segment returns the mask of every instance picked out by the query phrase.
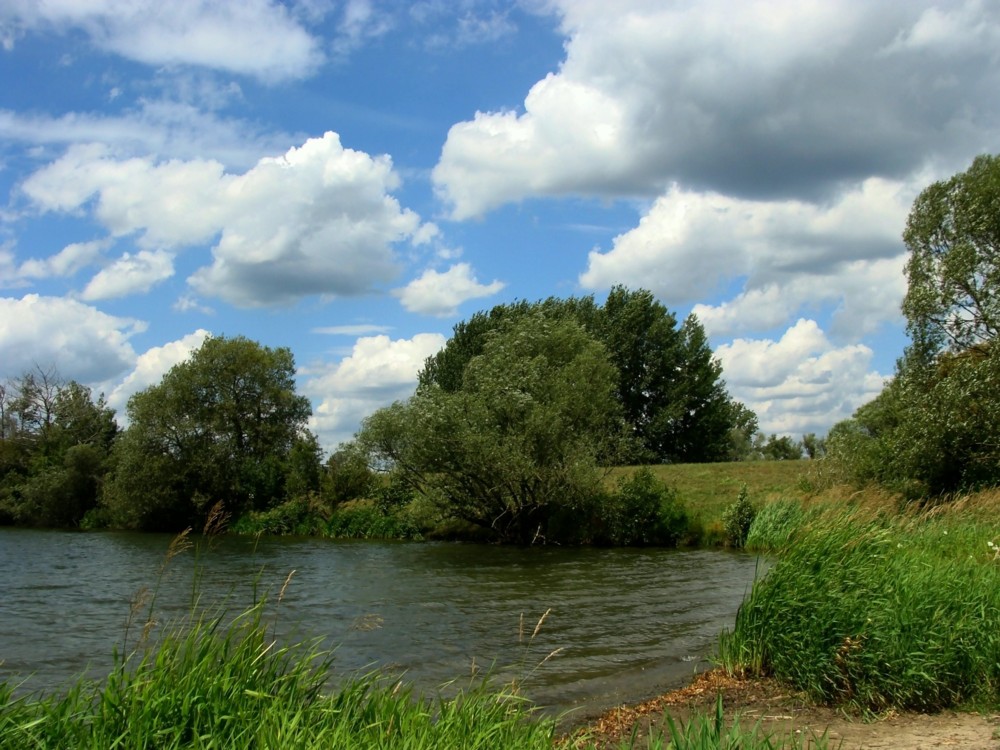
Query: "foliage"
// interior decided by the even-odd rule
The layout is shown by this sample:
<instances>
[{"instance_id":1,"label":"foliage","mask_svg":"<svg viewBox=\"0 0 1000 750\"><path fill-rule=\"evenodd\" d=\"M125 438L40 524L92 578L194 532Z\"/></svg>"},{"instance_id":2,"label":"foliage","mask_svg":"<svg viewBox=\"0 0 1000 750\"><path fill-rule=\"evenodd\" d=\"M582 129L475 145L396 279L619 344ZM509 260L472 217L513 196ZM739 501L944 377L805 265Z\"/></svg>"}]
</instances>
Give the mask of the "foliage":
<instances>
[{"instance_id":1,"label":"foliage","mask_svg":"<svg viewBox=\"0 0 1000 750\"><path fill-rule=\"evenodd\" d=\"M340 448L328 458L322 481L322 493L334 505L353 500L368 497L377 484L376 479L368 464L368 458L356 443L352 442Z\"/></svg>"},{"instance_id":2,"label":"foliage","mask_svg":"<svg viewBox=\"0 0 1000 750\"><path fill-rule=\"evenodd\" d=\"M815 433L808 433L803 436L800 444L801 448L799 457L803 451L809 459L815 459L822 458L826 453L826 440L818 437Z\"/></svg>"},{"instance_id":3,"label":"foliage","mask_svg":"<svg viewBox=\"0 0 1000 750\"><path fill-rule=\"evenodd\" d=\"M424 538L421 530L409 512L407 507L396 506L389 508L373 502L351 502L342 505L335 509L326 528L326 534L333 538L374 539L418 540Z\"/></svg>"},{"instance_id":4,"label":"foliage","mask_svg":"<svg viewBox=\"0 0 1000 750\"><path fill-rule=\"evenodd\" d=\"M754 516L745 539L743 546L748 549L760 551L775 552L782 550L792 541L810 515L799 500L782 499L764 505Z\"/></svg>"},{"instance_id":5,"label":"foliage","mask_svg":"<svg viewBox=\"0 0 1000 750\"><path fill-rule=\"evenodd\" d=\"M752 524L757 513L757 509L750 500L747 486L743 485L735 502L723 512L723 523L728 544L733 547L740 548L744 546Z\"/></svg>"},{"instance_id":6,"label":"foliage","mask_svg":"<svg viewBox=\"0 0 1000 750\"><path fill-rule=\"evenodd\" d=\"M78 525L86 513L96 506L107 466L108 456L118 431L112 410L107 407L102 396L95 400L90 389L73 381L63 382L54 371L38 369L0 386L0 520L20 524L70 527Z\"/></svg>"},{"instance_id":7,"label":"foliage","mask_svg":"<svg viewBox=\"0 0 1000 750\"><path fill-rule=\"evenodd\" d=\"M615 374L602 345L571 320L532 315L510 320L489 336L481 354L472 358L464 369L462 387L452 392L432 383L422 385L408 402L382 409L366 420L357 439L376 465L390 464L403 482L439 504L445 514L488 530L499 541L528 543L546 536L549 519L556 509L586 507L600 488L599 462L612 463L621 443L622 429L618 406L613 396Z\"/></svg>"},{"instance_id":8,"label":"foliage","mask_svg":"<svg viewBox=\"0 0 1000 750\"><path fill-rule=\"evenodd\" d=\"M910 255L907 266L908 290L902 307L913 343L898 363L895 377L875 400L859 409L851 420L835 427L829 438L829 454L842 476L857 483L878 482L914 500L1000 483L1000 353L992 341L1000 324L1000 270L997 249L1000 245L1000 157L980 156L965 173L927 187L914 203L903 235Z\"/></svg>"},{"instance_id":9,"label":"foliage","mask_svg":"<svg viewBox=\"0 0 1000 750\"><path fill-rule=\"evenodd\" d=\"M232 523L229 529L233 534L254 535L262 534L271 535L286 535L315 536L324 535L331 512L324 502L315 493L298 496L264 511L252 511L241 516Z\"/></svg>"},{"instance_id":10,"label":"foliage","mask_svg":"<svg viewBox=\"0 0 1000 750\"><path fill-rule=\"evenodd\" d=\"M968 508L893 516L840 507L808 522L763 578L756 581L750 596L738 613L734 630L720 641L720 659L730 670L771 674L823 702L848 703L870 710L909 709L929 711L971 703L983 706L1000 706L1000 641L997 637L996 614L1000 609L1000 557L996 546L1000 533L994 511L984 515L972 514Z\"/></svg>"},{"instance_id":11,"label":"foliage","mask_svg":"<svg viewBox=\"0 0 1000 750\"><path fill-rule=\"evenodd\" d=\"M560 299L554 298L532 303L523 301L497 306L456 325L447 346L427 361L419 377L421 387L433 385L451 393L463 388L465 368L473 358L482 354L492 333L524 317L540 315L551 320L569 319L576 322L604 345L617 372L614 392L635 442L631 463L677 461L724 461L730 448L729 430L734 427L747 428L747 409L728 397L718 361L713 357L700 323L692 315L678 327L676 318L646 290L631 291L619 285L612 290L603 306L596 306L592 297Z\"/></svg>"},{"instance_id":12,"label":"foliage","mask_svg":"<svg viewBox=\"0 0 1000 750\"><path fill-rule=\"evenodd\" d=\"M617 491L608 495L599 506L599 525L603 530L596 541L617 546L676 545L688 530L688 518L685 510L678 500L676 492L658 478L648 468L644 467L629 476L619 478Z\"/></svg>"},{"instance_id":13,"label":"foliage","mask_svg":"<svg viewBox=\"0 0 1000 750\"><path fill-rule=\"evenodd\" d=\"M762 457L766 460L797 460L802 458L802 446L788 435L779 436L771 434L761 448Z\"/></svg>"},{"instance_id":14,"label":"foliage","mask_svg":"<svg viewBox=\"0 0 1000 750\"><path fill-rule=\"evenodd\" d=\"M309 643L280 644L271 637L265 613L266 599L229 622L220 615L197 611L147 648L118 656L115 668L102 684L78 682L64 694L41 697L15 697L10 685L0 682L0 750L34 748L140 748L234 750L257 748L309 749L323 747L430 749L460 747L472 750L552 748L555 721L539 717L529 721L532 712L516 694L482 682L451 697L428 698L414 695L410 689L374 674L345 679L330 693L323 692L331 681L331 658Z\"/></svg>"},{"instance_id":15,"label":"foliage","mask_svg":"<svg viewBox=\"0 0 1000 750\"><path fill-rule=\"evenodd\" d=\"M945 353L932 367L905 366L876 399L860 408L851 420L836 425L828 437L828 454L844 478L857 484L875 482L901 493L905 498L918 499L960 490L995 485L1000 478L1000 352L991 347L982 353L953 355Z\"/></svg>"},{"instance_id":16,"label":"foliage","mask_svg":"<svg viewBox=\"0 0 1000 750\"><path fill-rule=\"evenodd\" d=\"M271 349L244 338L213 337L206 340L187 360L172 367L159 384L133 395L128 404L129 426L115 449L116 468L102 498L115 526L143 529L173 529L200 524L208 508L220 500L235 518L247 512L266 510L287 498L289 480L296 493L316 486L319 471L308 464L319 459L314 440L305 435L305 423L310 413L309 400L295 394L293 357L287 348Z\"/></svg>"},{"instance_id":17,"label":"foliage","mask_svg":"<svg viewBox=\"0 0 1000 750\"><path fill-rule=\"evenodd\" d=\"M928 186L913 203L903 237L910 254L906 269L909 286L902 307L917 348L934 352L946 347L954 352L962 352L994 339L1000 328L1000 156L983 155L976 158L967 171Z\"/></svg>"}]
</instances>

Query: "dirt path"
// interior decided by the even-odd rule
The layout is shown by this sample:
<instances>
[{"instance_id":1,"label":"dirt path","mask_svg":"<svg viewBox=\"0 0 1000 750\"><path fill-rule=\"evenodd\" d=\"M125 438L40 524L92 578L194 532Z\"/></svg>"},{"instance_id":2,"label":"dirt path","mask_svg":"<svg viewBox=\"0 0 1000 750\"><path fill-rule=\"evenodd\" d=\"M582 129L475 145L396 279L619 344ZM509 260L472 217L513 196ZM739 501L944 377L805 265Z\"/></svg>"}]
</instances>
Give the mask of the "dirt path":
<instances>
[{"instance_id":1,"label":"dirt path","mask_svg":"<svg viewBox=\"0 0 1000 750\"><path fill-rule=\"evenodd\" d=\"M714 670L698 676L689 686L636 706L614 709L590 724L587 729L591 741L596 740L600 748L615 748L623 737L629 737L635 729L641 738L648 734L650 727L660 725L666 712L676 720L687 721L695 711L714 716L716 696L721 693L728 718L739 713L742 726L753 726L759 719L765 731L782 737L799 731L806 737L828 734L830 749L840 747L844 750L872 750L884 748L896 750L924 750L932 748L956 748L962 750L1000 750L1000 715L947 712L937 714L895 713L870 721L848 716L833 709L811 705L803 696L792 693L770 680L736 680Z\"/></svg>"}]
</instances>

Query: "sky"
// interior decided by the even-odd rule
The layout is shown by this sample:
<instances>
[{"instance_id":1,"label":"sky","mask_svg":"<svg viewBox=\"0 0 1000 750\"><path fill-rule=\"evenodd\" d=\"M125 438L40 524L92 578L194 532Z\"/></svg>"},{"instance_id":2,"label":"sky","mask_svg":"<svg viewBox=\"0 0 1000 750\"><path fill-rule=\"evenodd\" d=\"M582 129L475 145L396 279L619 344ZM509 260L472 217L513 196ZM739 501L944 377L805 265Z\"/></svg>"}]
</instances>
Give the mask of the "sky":
<instances>
[{"instance_id":1,"label":"sky","mask_svg":"<svg viewBox=\"0 0 1000 750\"><path fill-rule=\"evenodd\" d=\"M680 319L693 312L704 325L731 394L754 410L765 434L823 433L879 392L907 342L899 307L905 290L903 230L912 201L927 184L966 169L977 154L997 152L1000 141L1000 5L994 1L747 0L238 0L3 0L0 14L0 380L41 366L104 393L124 424L128 396L153 384L211 335L243 336L294 352L298 389L313 403L312 428L328 451L350 438L371 411L411 394L423 361L442 347L456 323L500 303L592 294L599 303L616 284L649 290Z\"/></svg>"}]
</instances>

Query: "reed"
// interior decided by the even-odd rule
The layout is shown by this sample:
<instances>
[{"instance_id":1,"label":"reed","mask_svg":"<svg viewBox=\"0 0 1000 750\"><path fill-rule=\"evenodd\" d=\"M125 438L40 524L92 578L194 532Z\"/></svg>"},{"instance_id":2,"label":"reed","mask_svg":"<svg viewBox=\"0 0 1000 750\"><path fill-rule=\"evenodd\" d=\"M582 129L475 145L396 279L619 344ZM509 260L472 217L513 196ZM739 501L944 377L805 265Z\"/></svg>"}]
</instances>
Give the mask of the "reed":
<instances>
[{"instance_id":1,"label":"reed","mask_svg":"<svg viewBox=\"0 0 1000 750\"><path fill-rule=\"evenodd\" d=\"M799 531L785 535L790 540L766 575L758 581L737 616L734 629L720 638L720 663L730 671L774 675L824 703L849 704L865 710L882 711L890 708L936 710L952 706L1000 706L1000 555L996 551L1000 533L996 515L965 499L928 510L912 510L900 513L862 504L806 515Z\"/></svg>"},{"instance_id":2,"label":"reed","mask_svg":"<svg viewBox=\"0 0 1000 750\"><path fill-rule=\"evenodd\" d=\"M103 683L78 682L62 695L15 697L13 687L0 684L0 748L23 750L30 748L313 748L317 747L400 748L537 748L550 747L554 732L553 721L534 717L525 702L511 691L494 690L484 681L447 698L418 697L401 684L389 682L376 673L350 678L328 693L332 664L330 655L305 642L284 647L270 637L264 617L265 599L226 624L222 615L198 614L168 632L143 651L118 658L114 669Z\"/></svg>"}]
</instances>

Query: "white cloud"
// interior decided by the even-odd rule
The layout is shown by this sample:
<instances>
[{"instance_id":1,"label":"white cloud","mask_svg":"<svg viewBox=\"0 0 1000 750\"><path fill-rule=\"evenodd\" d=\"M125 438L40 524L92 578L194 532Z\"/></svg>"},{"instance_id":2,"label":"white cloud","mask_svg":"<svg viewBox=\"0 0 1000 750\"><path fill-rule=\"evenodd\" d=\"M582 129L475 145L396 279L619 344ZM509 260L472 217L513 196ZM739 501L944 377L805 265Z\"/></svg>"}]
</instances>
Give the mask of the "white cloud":
<instances>
[{"instance_id":1,"label":"white cloud","mask_svg":"<svg viewBox=\"0 0 1000 750\"><path fill-rule=\"evenodd\" d=\"M108 315L93 307L74 300L30 294L20 299L0 297L0 349L3 353L0 363L0 377L14 377L37 366L46 368L54 366L62 378L88 384L106 381L133 365L136 355L128 339L145 329L145 322Z\"/></svg>"},{"instance_id":2,"label":"white cloud","mask_svg":"<svg viewBox=\"0 0 1000 750\"><path fill-rule=\"evenodd\" d=\"M694 311L714 336L781 325L804 309L829 304L839 306L837 333L861 335L898 316L904 288L902 269L904 249L900 236L916 187L872 177L824 205L788 200L752 200L684 190L675 185L656 201L634 229L616 237L609 252L592 251L579 281L585 288L602 289L617 283L647 288L672 305L698 300L717 292L722 285L742 278L743 290L735 299L715 306L697 305Z\"/></svg>"},{"instance_id":3,"label":"white cloud","mask_svg":"<svg viewBox=\"0 0 1000 750\"><path fill-rule=\"evenodd\" d=\"M111 389L107 399L109 406L117 410L120 423L125 424L125 410L129 398L134 394L150 386L158 384L166 373L175 365L188 359L194 351L198 349L211 334L202 328L178 340L159 346L151 348L137 358L133 370Z\"/></svg>"},{"instance_id":4,"label":"white cloud","mask_svg":"<svg viewBox=\"0 0 1000 750\"><path fill-rule=\"evenodd\" d=\"M303 370L305 380L301 391L317 402L311 424L326 449L331 450L340 443L351 439L363 419L379 408L410 396L415 388L418 373L427 359L441 349L447 341L442 334L416 334L412 339L393 340L384 335L360 338L356 342L350 355L334 365Z\"/></svg>"},{"instance_id":5,"label":"white cloud","mask_svg":"<svg viewBox=\"0 0 1000 750\"><path fill-rule=\"evenodd\" d=\"M218 240L213 249L214 263L195 272L188 280L196 292L248 307L291 303L307 295L344 296L364 293L396 275L393 244L405 240L424 242L436 232L389 194L400 185L389 158L342 148L338 135L330 132L276 158L264 158L245 174L228 174L219 162L208 160L155 162L149 158L116 159L101 145L74 146L61 158L33 175L21 185L24 192L42 210L78 212L92 207L95 217L115 236L135 235L139 248L160 253Z\"/></svg>"},{"instance_id":6,"label":"white cloud","mask_svg":"<svg viewBox=\"0 0 1000 750\"><path fill-rule=\"evenodd\" d=\"M210 0L176 0L166 3L147 0L58 0L52 2L27 1L6 4L0 12L0 29L6 45L13 46L15 37L30 32L83 30L98 48L150 65L193 65L253 76L270 83L306 76L324 61L319 42L295 19L284 4L270 0L242 0L238 2L214 2Z\"/></svg>"},{"instance_id":7,"label":"white cloud","mask_svg":"<svg viewBox=\"0 0 1000 750\"><path fill-rule=\"evenodd\" d=\"M82 292L81 297L89 301L115 298L146 292L158 283L174 275L173 261L175 257L170 252L144 250L134 255L127 253L94 276Z\"/></svg>"},{"instance_id":8,"label":"white cloud","mask_svg":"<svg viewBox=\"0 0 1000 750\"><path fill-rule=\"evenodd\" d=\"M850 417L856 408L869 401L881 391L886 376L871 370L872 351L866 346L857 344L836 348L813 320L800 319L778 339L738 339L717 349L716 354L723 366L725 380L733 397L743 402L757 414L761 432L787 434L797 437L809 432L824 433L836 422Z\"/></svg>"},{"instance_id":9,"label":"white cloud","mask_svg":"<svg viewBox=\"0 0 1000 750\"><path fill-rule=\"evenodd\" d=\"M56 254L44 259L30 259L23 262L17 270L17 275L22 278L39 279L54 277L71 277L81 270L97 262L110 243L104 240L69 244Z\"/></svg>"},{"instance_id":10,"label":"white cloud","mask_svg":"<svg viewBox=\"0 0 1000 750\"><path fill-rule=\"evenodd\" d=\"M692 0L681 2L554 0L567 40L563 65L530 88L521 108L482 112L452 127L432 176L437 190L457 220L480 215L504 203L542 195L656 195L674 181L688 188L758 198L805 196L818 200L867 177L902 178L930 160L945 161L952 171L1000 139L1000 103L992 94L1000 85L1000 10L997 5L967 0L937 14L961 19L940 32L950 41L961 40L961 55L949 44L909 44L931 26L937 5L931 1L900 3L875 3L834 0L776 5L729 0Z\"/></svg>"},{"instance_id":11,"label":"white cloud","mask_svg":"<svg viewBox=\"0 0 1000 750\"><path fill-rule=\"evenodd\" d=\"M376 9L370 0L347 0L344 6L343 13L338 28L338 34L333 43L334 52L340 57L344 57L362 46L366 41L382 36L393 27L391 16Z\"/></svg>"},{"instance_id":12,"label":"white cloud","mask_svg":"<svg viewBox=\"0 0 1000 750\"><path fill-rule=\"evenodd\" d=\"M505 285L501 282L496 280L486 285L478 283L468 263L457 263L442 274L430 268L405 287L392 291L408 311L441 317L457 315L459 305L468 300L490 296L502 290Z\"/></svg>"}]
</instances>

